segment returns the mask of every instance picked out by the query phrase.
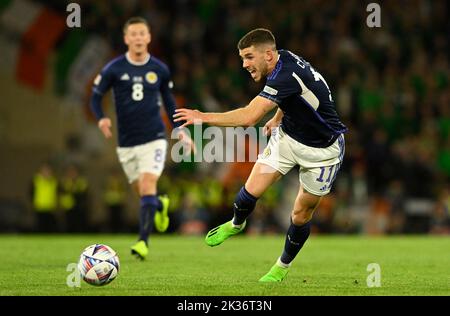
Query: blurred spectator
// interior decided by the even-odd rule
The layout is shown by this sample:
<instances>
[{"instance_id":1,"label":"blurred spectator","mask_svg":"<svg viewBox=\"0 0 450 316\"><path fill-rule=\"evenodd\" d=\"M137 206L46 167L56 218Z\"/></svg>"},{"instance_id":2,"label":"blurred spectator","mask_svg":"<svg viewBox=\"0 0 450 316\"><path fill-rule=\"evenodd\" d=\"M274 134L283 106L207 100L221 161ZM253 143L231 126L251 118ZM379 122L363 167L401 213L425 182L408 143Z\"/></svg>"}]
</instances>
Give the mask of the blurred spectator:
<instances>
[{"instance_id":1,"label":"blurred spectator","mask_svg":"<svg viewBox=\"0 0 450 316\"><path fill-rule=\"evenodd\" d=\"M113 168L107 175L103 193L103 200L107 210L107 214L109 225L110 231L114 233L123 232L127 229L125 220L126 198L128 186L121 172L118 168Z\"/></svg>"},{"instance_id":2,"label":"blurred spectator","mask_svg":"<svg viewBox=\"0 0 450 316\"><path fill-rule=\"evenodd\" d=\"M334 194L330 194L324 197L323 196L321 203L318 207L314 213L314 216L312 222L313 225L312 228L315 233L333 233L333 214L336 207L335 202L336 204L336 199Z\"/></svg>"},{"instance_id":3,"label":"blurred spectator","mask_svg":"<svg viewBox=\"0 0 450 316\"><path fill-rule=\"evenodd\" d=\"M198 192L191 191L186 194L183 199L181 207L181 210L178 215L179 217L179 226L178 233L185 235L203 235L207 230L208 226L209 216L208 212L204 209L200 202L198 198Z\"/></svg>"},{"instance_id":4,"label":"blurred spectator","mask_svg":"<svg viewBox=\"0 0 450 316\"><path fill-rule=\"evenodd\" d=\"M36 232L59 232L60 224L57 217L58 201L58 181L51 165L47 163L43 163L39 168L39 169L32 179L31 188L31 202L34 212L36 220Z\"/></svg>"},{"instance_id":5,"label":"blurred spectator","mask_svg":"<svg viewBox=\"0 0 450 316\"><path fill-rule=\"evenodd\" d=\"M59 192L60 206L65 215L66 225L67 232L85 232L89 230L88 213L89 215L88 190L88 182L86 178L80 174L79 168L75 165L71 164L65 170L63 175L60 180L60 188Z\"/></svg>"},{"instance_id":6,"label":"blurred spectator","mask_svg":"<svg viewBox=\"0 0 450 316\"><path fill-rule=\"evenodd\" d=\"M122 51L121 26L131 15L142 15L149 19L155 34L149 51L158 58L163 55L174 76L174 92L183 96L185 105L209 111L222 112L242 105L261 90L262 86L247 79L248 74L235 65L240 63L235 44L243 34L257 26L254 21L265 21L263 27L271 28L277 38L279 48L288 47L314 64L324 65L319 70L327 79L339 112L349 129L346 139L346 156L336 184L336 190L326 208L316 213L319 230L347 233L363 232L382 233L400 233L417 229L424 231L428 228L424 223L432 219L432 231L438 231L443 218L442 205L442 190L450 184L450 96L448 22L448 0L412 0L408 3L409 9L405 11L405 3L400 1L385 1L380 4L382 12L382 28L368 28L365 22L367 15L365 2L352 0L343 2L326 0L284 1L132 1L112 0L107 3L83 1L83 32L104 37L115 51ZM195 164L169 165L166 171L184 169L185 181L173 181L174 176L165 178L168 185L164 186L161 178L161 187L171 198L171 215L178 211L183 212L182 198L193 182L207 189L206 197L200 199L210 215L210 226L221 223L230 214L228 192L235 192L247 176L253 163L222 164L228 171L224 176L216 169L205 177L197 172ZM65 3L55 0L40 1L65 15ZM80 160L80 144L75 137L71 142L72 153ZM422 209L413 207L417 197L425 202ZM220 188L210 182L210 178L223 180ZM437 201L438 207L429 213L429 206ZM265 217L274 210L262 210L260 216ZM190 206L193 201L184 201ZM221 192L220 203L217 192Z\"/></svg>"},{"instance_id":7,"label":"blurred spectator","mask_svg":"<svg viewBox=\"0 0 450 316\"><path fill-rule=\"evenodd\" d=\"M450 184L446 187L441 190L439 198L433 213L431 224L431 228L430 232L434 234L450 234Z\"/></svg>"},{"instance_id":8,"label":"blurred spectator","mask_svg":"<svg viewBox=\"0 0 450 316\"><path fill-rule=\"evenodd\" d=\"M389 202L390 208L390 213L388 222L387 233L396 234L403 232L403 228L405 224L405 200L406 198L404 190L404 186L402 182L398 180L394 180L389 183L387 191L386 196Z\"/></svg>"},{"instance_id":9,"label":"blurred spectator","mask_svg":"<svg viewBox=\"0 0 450 316\"><path fill-rule=\"evenodd\" d=\"M389 221L389 214L391 206L388 200L382 195L375 194L371 197L370 204L370 211L366 225L365 231L369 234L378 235L386 233L388 229Z\"/></svg>"}]
</instances>

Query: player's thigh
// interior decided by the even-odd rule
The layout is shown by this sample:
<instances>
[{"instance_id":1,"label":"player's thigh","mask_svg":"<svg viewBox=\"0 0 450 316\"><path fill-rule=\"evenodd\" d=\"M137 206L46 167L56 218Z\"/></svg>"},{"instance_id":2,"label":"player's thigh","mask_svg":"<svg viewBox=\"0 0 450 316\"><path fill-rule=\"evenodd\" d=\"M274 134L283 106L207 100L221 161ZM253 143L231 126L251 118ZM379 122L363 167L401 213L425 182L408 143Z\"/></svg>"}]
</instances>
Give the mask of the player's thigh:
<instances>
[{"instance_id":1,"label":"player's thigh","mask_svg":"<svg viewBox=\"0 0 450 316\"><path fill-rule=\"evenodd\" d=\"M139 164L134 148L136 147L117 147L116 151L118 156L119 161L126 176L130 184L138 182L139 178L139 170L138 166Z\"/></svg>"},{"instance_id":2,"label":"player's thigh","mask_svg":"<svg viewBox=\"0 0 450 316\"><path fill-rule=\"evenodd\" d=\"M248 192L254 196L259 198L267 189L271 185L282 177L282 174L277 170L269 166L262 163L256 162L253 168L249 177L246 182L245 187Z\"/></svg>"},{"instance_id":3,"label":"player's thigh","mask_svg":"<svg viewBox=\"0 0 450 316\"><path fill-rule=\"evenodd\" d=\"M345 143L344 136L340 135L333 144L325 148L317 148L304 145L291 140L292 146L290 147L294 148L293 154L297 162L300 167L299 172L299 181L305 190L310 193L317 196L322 196L329 193L342 163L345 151Z\"/></svg>"},{"instance_id":4,"label":"player's thigh","mask_svg":"<svg viewBox=\"0 0 450 316\"><path fill-rule=\"evenodd\" d=\"M329 193L333 185L333 184L342 163L338 163L329 166L319 167L310 168L300 167L299 174L299 180L304 189L308 192L315 195L319 196L323 196Z\"/></svg>"},{"instance_id":5,"label":"player's thigh","mask_svg":"<svg viewBox=\"0 0 450 316\"><path fill-rule=\"evenodd\" d=\"M297 163L294 158L292 147L289 142L289 138L279 126L274 132L270 138L269 142L263 151L258 157L257 162L267 167L261 166L261 171L264 172L266 168L270 173L272 169L276 170L283 175L287 174Z\"/></svg>"},{"instance_id":6,"label":"player's thigh","mask_svg":"<svg viewBox=\"0 0 450 316\"><path fill-rule=\"evenodd\" d=\"M344 136L340 135L333 144L329 146L324 148L320 148L308 146L300 143L292 139L289 139L293 153L294 158L298 165L307 168L322 167L331 166L342 162L345 152L345 143Z\"/></svg>"},{"instance_id":7,"label":"player's thigh","mask_svg":"<svg viewBox=\"0 0 450 316\"><path fill-rule=\"evenodd\" d=\"M165 160L167 149L167 141L164 139L159 139L139 146L136 148L137 154L139 178L139 191L140 195L151 195L156 194L157 182L164 169Z\"/></svg>"},{"instance_id":8,"label":"player's thigh","mask_svg":"<svg viewBox=\"0 0 450 316\"><path fill-rule=\"evenodd\" d=\"M138 191L140 195L140 196L149 195L156 195L157 191L157 183L159 179L160 176L152 173L149 173L145 172L140 174L138 182Z\"/></svg>"},{"instance_id":9,"label":"player's thigh","mask_svg":"<svg viewBox=\"0 0 450 316\"><path fill-rule=\"evenodd\" d=\"M281 128L277 128L271 137L268 144L261 155L259 155L245 186L248 192L256 197L260 197L268 187L290 171L296 164L295 160L293 158L292 151L287 138Z\"/></svg>"},{"instance_id":10,"label":"player's thigh","mask_svg":"<svg viewBox=\"0 0 450 316\"><path fill-rule=\"evenodd\" d=\"M164 169L165 162L167 149L167 140L163 139L159 139L136 147L138 166L138 170L140 175L146 173L153 174L159 177L162 173Z\"/></svg>"}]
</instances>

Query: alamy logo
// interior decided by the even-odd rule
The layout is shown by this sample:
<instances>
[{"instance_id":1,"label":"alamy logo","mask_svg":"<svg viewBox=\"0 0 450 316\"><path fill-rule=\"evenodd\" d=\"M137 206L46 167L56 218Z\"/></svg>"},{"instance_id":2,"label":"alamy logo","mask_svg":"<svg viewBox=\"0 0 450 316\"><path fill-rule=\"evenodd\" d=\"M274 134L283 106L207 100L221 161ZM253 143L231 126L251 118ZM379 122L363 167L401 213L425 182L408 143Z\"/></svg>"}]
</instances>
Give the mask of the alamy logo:
<instances>
[{"instance_id":1,"label":"alamy logo","mask_svg":"<svg viewBox=\"0 0 450 316\"><path fill-rule=\"evenodd\" d=\"M262 127L250 127L246 128L240 127L232 127L220 128L215 126L211 126L203 129L201 124L194 124L194 135L193 140L197 147L202 149L195 154L193 158L193 162L255 162L259 154L267 146L267 138ZM172 160L177 163L182 162L192 162L191 156L186 154L187 150L183 141L179 141L172 146L171 155ZM171 139L178 140L178 132L175 128L171 134ZM183 129L186 134L191 138L191 133L189 129Z\"/></svg>"},{"instance_id":2,"label":"alamy logo","mask_svg":"<svg viewBox=\"0 0 450 316\"><path fill-rule=\"evenodd\" d=\"M77 3L69 3L66 8L66 12L70 12L66 19L66 25L70 28L75 28L73 27L80 28L81 26L81 8L79 4Z\"/></svg>"},{"instance_id":3,"label":"alamy logo","mask_svg":"<svg viewBox=\"0 0 450 316\"><path fill-rule=\"evenodd\" d=\"M377 28L381 27L381 8L379 4L377 3L369 3L366 8L367 13L368 12L372 12L367 16L366 22L367 26L371 28L377 27Z\"/></svg>"},{"instance_id":4,"label":"alamy logo","mask_svg":"<svg viewBox=\"0 0 450 316\"><path fill-rule=\"evenodd\" d=\"M76 263L71 263L67 265L66 270L66 271L71 273L66 277L66 283L68 287L78 287L78 289L81 285L81 276Z\"/></svg>"},{"instance_id":5,"label":"alamy logo","mask_svg":"<svg viewBox=\"0 0 450 316\"><path fill-rule=\"evenodd\" d=\"M370 263L367 267L367 272L370 272L366 280L367 285L369 288L376 287L381 287L381 269L379 264L377 263Z\"/></svg>"}]
</instances>

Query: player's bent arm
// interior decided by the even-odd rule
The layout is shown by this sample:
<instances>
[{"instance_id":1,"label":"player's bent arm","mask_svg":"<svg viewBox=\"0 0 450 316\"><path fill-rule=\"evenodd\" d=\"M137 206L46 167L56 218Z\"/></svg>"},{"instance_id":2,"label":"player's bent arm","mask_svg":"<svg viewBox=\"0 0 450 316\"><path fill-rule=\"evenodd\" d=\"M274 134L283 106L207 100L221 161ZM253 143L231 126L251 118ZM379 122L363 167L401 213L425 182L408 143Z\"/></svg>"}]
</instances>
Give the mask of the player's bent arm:
<instances>
[{"instance_id":1,"label":"player's bent arm","mask_svg":"<svg viewBox=\"0 0 450 316\"><path fill-rule=\"evenodd\" d=\"M111 121L109 118L105 117L104 112L103 112L101 103L102 101L103 95L99 93L94 90L94 91L91 98L91 109L98 122L98 127L102 132L106 138L110 138L112 135L110 128L111 130Z\"/></svg>"},{"instance_id":2,"label":"player's bent arm","mask_svg":"<svg viewBox=\"0 0 450 316\"><path fill-rule=\"evenodd\" d=\"M284 114L281 109L278 108L278 109L274 116L268 121L266 123L264 127L264 135L268 136L272 134L273 129L277 128L279 126L284 115Z\"/></svg>"},{"instance_id":3,"label":"player's bent arm","mask_svg":"<svg viewBox=\"0 0 450 316\"><path fill-rule=\"evenodd\" d=\"M103 118L105 117L102 107L102 103L103 95L99 93L94 91L92 94L90 103L91 109L94 115L97 120L98 121Z\"/></svg>"},{"instance_id":4,"label":"player's bent arm","mask_svg":"<svg viewBox=\"0 0 450 316\"><path fill-rule=\"evenodd\" d=\"M276 122L280 123L284 115L284 114L282 110L278 108L277 111L272 119L273 120Z\"/></svg>"},{"instance_id":5,"label":"player's bent arm","mask_svg":"<svg viewBox=\"0 0 450 316\"><path fill-rule=\"evenodd\" d=\"M203 113L197 110L181 109L176 109L175 121L187 121L182 125L184 126L197 123L207 123L216 126L253 126L258 122L270 111L277 106L273 101L259 96L257 96L245 107L222 113Z\"/></svg>"}]
</instances>

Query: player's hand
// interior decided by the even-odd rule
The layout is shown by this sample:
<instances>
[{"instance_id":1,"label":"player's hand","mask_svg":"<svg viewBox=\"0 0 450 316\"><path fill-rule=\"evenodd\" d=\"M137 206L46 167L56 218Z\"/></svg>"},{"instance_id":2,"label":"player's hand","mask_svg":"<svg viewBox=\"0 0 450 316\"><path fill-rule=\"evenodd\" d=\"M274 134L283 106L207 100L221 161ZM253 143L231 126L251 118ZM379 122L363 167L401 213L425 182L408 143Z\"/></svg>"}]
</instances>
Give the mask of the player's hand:
<instances>
[{"instance_id":1,"label":"player's hand","mask_svg":"<svg viewBox=\"0 0 450 316\"><path fill-rule=\"evenodd\" d=\"M99 128L102 132L105 137L106 138L108 139L112 137L111 126L112 126L111 121L109 118L103 118L98 121L98 126Z\"/></svg>"},{"instance_id":2,"label":"player's hand","mask_svg":"<svg viewBox=\"0 0 450 316\"><path fill-rule=\"evenodd\" d=\"M178 133L178 138L183 144L183 145L186 149L185 151L186 155L190 155L191 153L191 149L194 154L194 156L197 152L197 148L194 142L184 131L180 129Z\"/></svg>"},{"instance_id":3,"label":"player's hand","mask_svg":"<svg viewBox=\"0 0 450 316\"><path fill-rule=\"evenodd\" d=\"M185 108L180 108L182 109L176 109L175 112L177 112L173 115L174 119L174 122L185 121L186 121L184 124L180 126L180 128L193 124L201 124L203 120L203 113L197 110L193 110Z\"/></svg>"},{"instance_id":4,"label":"player's hand","mask_svg":"<svg viewBox=\"0 0 450 316\"><path fill-rule=\"evenodd\" d=\"M276 128L280 125L280 121L273 118L270 120L264 125L263 132L265 136L269 136L272 134L272 130Z\"/></svg>"}]
</instances>

